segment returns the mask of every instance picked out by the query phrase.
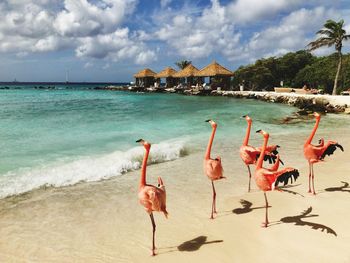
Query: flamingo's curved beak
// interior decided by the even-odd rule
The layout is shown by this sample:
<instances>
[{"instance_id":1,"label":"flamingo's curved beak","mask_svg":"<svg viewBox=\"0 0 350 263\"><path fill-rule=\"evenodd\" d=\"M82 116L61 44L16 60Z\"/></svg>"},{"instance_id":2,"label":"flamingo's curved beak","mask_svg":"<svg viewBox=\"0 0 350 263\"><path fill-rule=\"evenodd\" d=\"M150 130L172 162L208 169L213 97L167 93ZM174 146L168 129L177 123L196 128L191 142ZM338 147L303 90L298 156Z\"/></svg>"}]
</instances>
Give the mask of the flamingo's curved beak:
<instances>
[{"instance_id":1,"label":"flamingo's curved beak","mask_svg":"<svg viewBox=\"0 0 350 263\"><path fill-rule=\"evenodd\" d=\"M246 118L247 116L248 115L244 115L240 118Z\"/></svg>"},{"instance_id":2,"label":"flamingo's curved beak","mask_svg":"<svg viewBox=\"0 0 350 263\"><path fill-rule=\"evenodd\" d=\"M204 122L210 122L212 120L209 119Z\"/></svg>"},{"instance_id":3,"label":"flamingo's curved beak","mask_svg":"<svg viewBox=\"0 0 350 263\"><path fill-rule=\"evenodd\" d=\"M142 139L139 139L135 142L137 143L141 143L145 140Z\"/></svg>"},{"instance_id":4,"label":"flamingo's curved beak","mask_svg":"<svg viewBox=\"0 0 350 263\"><path fill-rule=\"evenodd\" d=\"M263 130L259 129L261 130L257 130L256 133L259 133Z\"/></svg>"},{"instance_id":5,"label":"flamingo's curved beak","mask_svg":"<svg viewBox=\"0 0 350 263\"><path fill-rule=\"evenodd\" d=\"M158 177L158 187L165 185L164 184L161 177Z\"/></svg>"}]
</instances>

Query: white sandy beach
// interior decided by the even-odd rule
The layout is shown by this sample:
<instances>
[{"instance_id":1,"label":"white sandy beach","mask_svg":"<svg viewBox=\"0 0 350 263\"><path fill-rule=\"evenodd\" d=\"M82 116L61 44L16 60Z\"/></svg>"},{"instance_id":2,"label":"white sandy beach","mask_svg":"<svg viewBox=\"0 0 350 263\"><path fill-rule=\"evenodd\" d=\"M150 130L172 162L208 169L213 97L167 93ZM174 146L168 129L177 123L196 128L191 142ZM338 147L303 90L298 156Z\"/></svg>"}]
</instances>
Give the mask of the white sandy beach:
<instances>
[{"instance_id":1,"label":"white sandy beach","mask_svg":"<svg viewBox=\"0 0 350 263\"><path fill-rule=\"evenodd\" d=\"M291 192L278 192L268 193L270 205L269 215L271 224L267 229L259 227L264 217L264 202L263 193L257 190L254 180L252 193L246 193L247 184L246 169L239 158L238 149L230 146L222 147L219 141L214 144L214 154L221 154L227 179L217 183L218 216L214 221L209 219L211 200L211 189L209 180L202 173L202 153L193 154L175 161L149 166L148 173L148 181L154 184L158 175L162 176L167 188L167 204L170 215L168 220L161 214L154 215L157 225L156 244L158 248L158 256L150 257L151 237L151 224L149 218L137 201L137 187L139 176L139 171L132 172L115 179L96 183L83 183L72 187L43 189L20 196L0 200L0 262L213 262L350 262L350 232L347 221L350 188L341 189L343 182L350 182L349 154L350 138L344 136L344 131L337 130L332 134L323 134L321 130L317 135L340 141L346 152L337 152L325 162L315 166L317 196L307 195L307 166L302 154L302 145L306 134L297 134L288 140L271 135L271 141L282 145L281 153L286 165L298 168L301 175L293 187L286 189ZM301 213L309 208L313 210L300 221L296 221ZM255 135L252 144L262 143ZM247 208L243 209L240 200L246 200ZM339 187L329 191L324 190L331 187ZM281 223L283 217L286 223Z\"/></svg>"}]
</instances>

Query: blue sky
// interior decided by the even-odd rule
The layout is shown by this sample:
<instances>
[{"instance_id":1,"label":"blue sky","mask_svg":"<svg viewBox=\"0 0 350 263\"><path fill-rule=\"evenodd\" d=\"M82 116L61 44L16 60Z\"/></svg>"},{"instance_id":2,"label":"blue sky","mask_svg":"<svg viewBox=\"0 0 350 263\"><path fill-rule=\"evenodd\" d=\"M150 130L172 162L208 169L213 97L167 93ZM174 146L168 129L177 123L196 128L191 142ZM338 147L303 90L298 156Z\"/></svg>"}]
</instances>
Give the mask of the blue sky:
<instances>
[{"instance_id":1,"label":"blue sky","mask_svg":"<svg viewBox=\"0 0 350 263\"><path fill-rule=\"evenodd\" d=\"M70 81L104 81L108 82L131 81L133 74L146 66L158 72L168 65L176 68L174 62L184 59L191 60L196 67L200 68L215 60L233 71L241 65L249 64L262 57L279 56L291 51L303 49L315 36L315 32L320 29L327 19L345 19L346 31L350 34L350 3L346 0L308 0L193 0L30 0L1 0L0 5L0 81L11 81L15 78L19 81L64 81L68 70ZM333 48L316 50L316 55L326 55L333 52ZM345 43L344 52L349 52L350 43Z\"/></svg>"}]
</instances>

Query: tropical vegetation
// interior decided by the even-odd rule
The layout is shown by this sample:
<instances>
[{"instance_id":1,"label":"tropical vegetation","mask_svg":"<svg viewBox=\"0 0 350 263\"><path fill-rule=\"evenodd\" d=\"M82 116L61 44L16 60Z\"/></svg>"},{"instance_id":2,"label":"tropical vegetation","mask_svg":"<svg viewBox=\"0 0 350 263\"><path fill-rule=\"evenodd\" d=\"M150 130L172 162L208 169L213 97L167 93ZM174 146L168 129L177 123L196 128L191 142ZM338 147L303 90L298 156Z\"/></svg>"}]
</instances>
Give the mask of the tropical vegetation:
<instances>
[{"instance_id":1,"label":"tropical vegetation","mask_svg":"<svg viewBox=\"0 0 350 263\"><path fill-rule=\"evenodd\" d=\"M305 85L309 88L321 89L326 93L332 93L334 82L334 77L336 74L339 54L335 53L328 56L317 57L304 50L295 52L289 53L281 57L271 57L257 60L254 64L239 67L235 72L232 82L234 89L239 90L239 85L243 84L245 90L272 90L280 85L282 80L285 87L300 88ZM339 84L338 91L346 90L350 88L350 54L343 55L342 64L342 69L339 74L338 82Z\"/></svg>"},{"instance_id":2,"label":"tropical vegetation","mask_svg":"<svg viewBox=\"0 0 350 263\"><path fill-rule=\"evenodd\" d=\"M343 55L342 52L343 41L350 39L350 35L347 35L344 29L344 20L337 22L331 20L327 20L323 28L316 33L320 35L316 40L311 42L307 45L308 49L295 52L288 53L281 57L271 57L257 60L254 64L239 67L235 72L234 78L232 82L234 89L239 89L239 85L243 85L245 89L254 90L273 90L274 87L281 85L294 88L300 88L305 85L309 88L321 89L327 93L336 94L343 90L350 89L350 54ZM336 52L328 56L316 57L309 52L324 46L330 47L334 45Z\"/></svg>"},{"instance_id":3,"label":"tropical vegetation","mask_svg":"<svg viewBox=\"0 0 350 263\"><path fill-rule=\"evenodd\" d=\"M175 64L178 68L182 70L183 69L187 66L191 64L192 62L193 61L185 60L181 60L177 62L175 62Z\"/></svg>"},{"instance_id":4,"label":"tropical vegetation","mask_svg":"<svg viewBox=\"0 0 350 263\"><path fill-rule=\"evenodd\" d=\"M350 35L347 35L344 29L344 20L340 20L338 23L332 20L327 20L325 24L324 23L324 28L318 31L317 34L320 34L319 38L314 41L310 42L308 45L310 51L320 48L325 46L330 47L334 45L337 53L338 59L337 71L336 72L334 82L332 94L335 95L337 94L337 89L339 77L342 65L342 52L343 41L350 39Z\"/></svg>"}]
</instances>

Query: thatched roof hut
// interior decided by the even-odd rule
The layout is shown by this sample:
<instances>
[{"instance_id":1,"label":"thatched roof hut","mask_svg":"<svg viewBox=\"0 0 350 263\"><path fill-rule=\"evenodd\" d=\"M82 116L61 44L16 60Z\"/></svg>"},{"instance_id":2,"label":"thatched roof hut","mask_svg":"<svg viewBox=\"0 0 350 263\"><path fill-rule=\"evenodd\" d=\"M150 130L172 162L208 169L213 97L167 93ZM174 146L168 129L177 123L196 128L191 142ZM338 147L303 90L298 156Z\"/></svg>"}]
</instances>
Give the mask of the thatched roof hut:
<instances>
[{"instance_id":1,"label":"thatched roof hut","mask_svg":"<svg viewBox=\"0 0 350 263\"><path fill-rule=\"evenodd\" d=\"M166 67L166 68L154 76L157 78L162 79L160 78L165 78L166 80L166 87L170 87L175 86L177 82L175 78L173 77L176 72L177 71L170 67Z\"/></svg>"},{"instance_id":2,"label":"thatched roof hut","mask_svg":"<svg viewBox=\"0 0 350 263\"><path fill-rule=\"evenodd\" d=\"M166 67L165 69L155 75L156 78L165 78L174 77L172 76L176 73L176 69L175 71L174 69L170 67Z\"/></svg>"},{"instance_id":3,"label":"thatched roof hut","mask_svg":"<svg viewBox=\"0 0 350 263\"><path fill-rule=\"evenodd\" d=\"M196 73L198 73L199 70L194 66L191 64L190 64L184 68L180 71L179 71L173 75L176 78L186 78L186 80L188 88L190 88L194 83L198 81L197 77L195 77Z\"/></svg>"},{"instance_id":4,"label":"thatched roof hut","mask_svg":"<svg viewBox=\"0 0 350 263\"><path fill-rule=\"evenodd\" d=\"M225 89L229 89L231 85L231 77L234 75L233 72L227 69L219 64L215 61L210 64L199 71L197 73L195 76L200 77L209 77L211 86L214 90L218 87Z\"/></svg>"},{"instance_id":5,"label":"thatched roof hut","mask_svg":"<svg viewBox=\"0 0 350 263\"><path fill-rule=\"evenodd\" d=\"M155 72L148 68L145 68L134 75L135 78L141 78L152 77L154 78L156 74Z\"/></svg>"},{"instance_id":6,"label":"thatched roof hut","mask_svg":"<svg viewBox=\"0 0 350 263\"><path fill-rule=\"evenodd\" d=\"M225 76L230 77L234 75L233 72L227 69L219 64L215 61L213 62L199 71L195 76L202 77L208 77L221 76Z\"/></svg>"},{"instance_id":7,"label":"thatched roof hut","mask_svg":"<svg viewBox=\"0 0 350 263\"><path fill-rule=\"evenodd\" d=\"M150 69L149 68L145 68L134 75L134 76L136 80L136 86L143 87L148 87L153 86L153 85L155 81L155 77L156 73Z\"/></svg>"},{"instance_id":8,"label":"thatched roof hut","mask_svg":"<svg viewBox=\"0 0 350 263\"><path fill-rule=\"evenodd\" d=\"M199 71L196 67L191 64L189 64L189 65L185 67L185 68L180 71L179 71L172 76L178 78L183 78L194 77L196 73L200 72Z\"/></svg>"}]
</instances>

